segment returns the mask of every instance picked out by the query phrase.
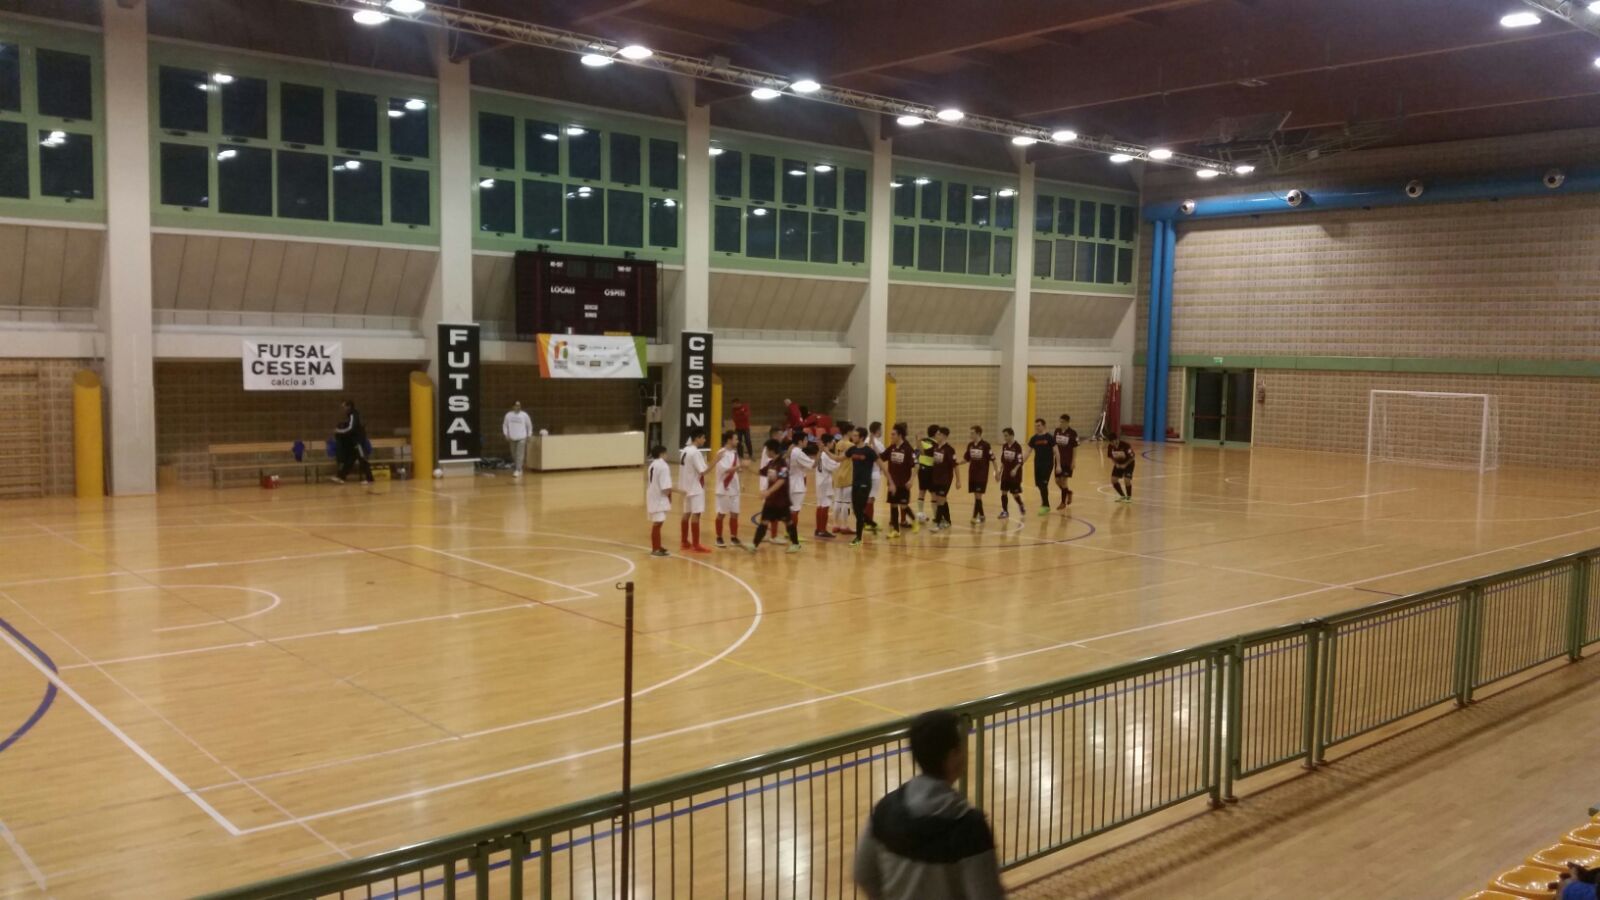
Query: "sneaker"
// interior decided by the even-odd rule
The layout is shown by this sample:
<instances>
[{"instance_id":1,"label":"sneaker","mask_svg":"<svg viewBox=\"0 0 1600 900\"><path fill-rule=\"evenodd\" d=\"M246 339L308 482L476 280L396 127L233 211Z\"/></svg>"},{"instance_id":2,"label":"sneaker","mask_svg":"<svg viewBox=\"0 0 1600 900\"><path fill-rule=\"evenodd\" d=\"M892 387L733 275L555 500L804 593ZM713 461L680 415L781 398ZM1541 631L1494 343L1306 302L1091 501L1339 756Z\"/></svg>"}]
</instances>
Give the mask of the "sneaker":
<instances>
[{"instance_id":1,"label":"sneaker","mask_svg":"<svg viewBox=\"0 0 1600 900\"><path fill-rule=\"evenodd\" d=\"M651 552L651 556L660 558L670 556L669 552L664 549L656 549Z\"/></svg>"},{"instance_id":2,"label":"sneaker","mask_svg":"<svg viewBox=\"0 0 1600 900\"><path fill-rule=\"evenodd\" d=\"M853 549L859 549L863 544L862 539L856 538L851 541L849 546Z\"/></svg>"},{"instance_id":3,"label":"sneaker","mask_svg":"<svg viewBox=\"0 0 1600 900\"><path fill-rule=\"evenodd\" d=\"M973 516L970 521L970 525L974 526L981 524L981 518L977 516Z\"/></svg>"},{"instance_id":4,"label":"sneaker","mask_svg":"<svg viewBox=\"0 0 1600 900\"><path fill-rule=\"evenodd\" d=\"M875 535L879 533L879 526L875 523L868 523L865 527L865 532Z\"/></svg>"},{"instance_id":5,"label":"sneaker","mask_svg":"<svg viewBox=\"0 0 1600 900\"><path fill-rule=\"evenodd\" d=\"M731 545L735 547L742 547L746 546L736 537L730 539ZM720 541L718 546L721 546Z\"/></svg>"},{"instance_id":6,"label":"sneaker","mask_svg":"<svg viewBox=\"0 0 1600 900\"><path fill-rule=\"evenodd\" d=\"M752 554L758 551L757 545L753 544L738 544L736 545L746 550Z\"/></svg>"},{"instance_id":7,"label":"sneaker","mask_svg":"<svg viewBox=\"0 0 1600 900\"><path fill-rule=\"evenodd\" d=\"M513 471L512 475L513 479L519 479L522 477L522 473L519 471Z\"/></svg>"},{"instance_id":8,"label":"sneaker","mask_svg":"<svg viewBox=\"0 0 1600 900\"><path fill-rule=\"evenodd\" d=\"M822 539L831 540L835 539L836 535L825 531L818 531L814 533L814 537Z\"/></svg>"},{"instance_id":9,"label":"sneaker","mask_svg":"<svg viewBox=\"0 0 1600 900\"><path fill-rule=\"evenodd\" d=\"M718 538L715 542L715 546L719 549L726 549L727 545L724 539Z\"/></svg>"},{"instance_id":10,"label":"sneaker","mask_svg":"<svg viewBox=\"0 0 1600 900\"><path fill-rule=\"evenodd\" d=\"M699 545L695 545L691 547L691 551L696 553L707 554L715 552L710 548Z\"/></svg>"},{"instance_id":11,"label":"sneaker","mask_svg":"<svg viewBox=\"0 0 1600 900\"><path fill-rule=\"evenodd\" d=\"M1049 516L1052 510L1047 506L1040 508L1039 515L1044 516Z\"/></svg>"},{"instance_id":12,"label":"sneaker","mask_svg":"<svg viewBox=\"0 0 1600 900\"><path fill-rule=\"evenodd\" d=\"M912 523L912 533L920 533L922 527L921 520L917 520Z\"/></svg>"},{"instance_id":13,"label":"sneaker","mask_svg":"<svg viewBox=\"0 0 1600 900\"><path fill-rule=\"evenodd\" d=\"M997 518L1001 520L1009 519L1009 510L1003 510Z\"/></svg>"},{"instance_id":14,"label":"sneaker","mask_svg":"<svg viewBox=\"0 0 1600 900\"><path fill-rule=\"evenodd\" d=\"M329 476L329 480L334 483L338 484L342 484L346 483L344 478L335 475Z\"/></svg>"},{"instance_id":15,"label":"sneaker","mask_svg":"<svg viewBox=\"0 0 1600 900\"><path fill-rule=\"evenodd\" d=\"M888 540L899 540L902 536L902 531L895 529L888 532L887 537Z\"/></svg>"},{"instance_id":16,"label":"sneaker","mask_svg":"<svg viewBox=\"0 0 1600 900\"><path fill-rule=\"evenodd\" d=\"M981 525L986 523L986 515L978 515L979 524Z\"/></svg>"},{"instance_id":17,"label":"sneaker","mask_svg":"<svg viewBox=\"0 0 1600 900\"><path fill-rule=\"evenodd\" d=\"M801 552L801 546L797 543L788 547L786 553L792 554Z\"/></svg>"}]
</instances>

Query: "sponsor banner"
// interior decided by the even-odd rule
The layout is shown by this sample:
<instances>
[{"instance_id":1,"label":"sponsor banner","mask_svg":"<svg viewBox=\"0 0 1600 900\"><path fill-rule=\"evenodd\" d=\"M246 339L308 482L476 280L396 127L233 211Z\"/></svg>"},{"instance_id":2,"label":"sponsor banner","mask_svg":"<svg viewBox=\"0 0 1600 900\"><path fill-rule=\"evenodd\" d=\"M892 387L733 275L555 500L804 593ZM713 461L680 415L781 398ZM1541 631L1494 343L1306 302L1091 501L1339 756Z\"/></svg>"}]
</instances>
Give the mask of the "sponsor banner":
<instances>
[{"instance_id":1,"label":"sponsor banner","mask_svg":"<svg viewBox=\"0 0 1600 900\"><path fill-rule=\"evenodd\" d=\"M440 324L438 326L439 397L437 449L440 462L462 462L475 461L481 456L482 438L480 423L480 334L478 324Z\"/></svg>"},{"instance_id":2,"label":"sponsor banner","mask_svg":"<svg viewBox=\"0 0 1600 900\"><path fill-rule=\"evenodd\" d=\"M711 430L712 333L682 332L679 358L682 375L682 416L681 429L678 439L680 444L686 441L691 429L704 429L709 437Z\"/></svg>"},{"instance_id":3,"label":"sponsor banner","mask_svg":"<svg viewBox=\"0 0 1600 900\"><path fill-rule=\"evenodd\" d=\"M643 336L609 335L537 334L537 342L541 377L547 378L600 379L641 379L645 377L646 340Z\"/></svg>"},{"instance_id":4,"label":"sponsor banner","mask_svg":"<svg viewBox=\"0 0 1600 900\"><path fill-rule=\"evenodd\" d=\"M243 344L243 389L248 391L321 390L339 390L343 388L342 341L268 340L244 339Z\"/></svg>"}]
</instances>

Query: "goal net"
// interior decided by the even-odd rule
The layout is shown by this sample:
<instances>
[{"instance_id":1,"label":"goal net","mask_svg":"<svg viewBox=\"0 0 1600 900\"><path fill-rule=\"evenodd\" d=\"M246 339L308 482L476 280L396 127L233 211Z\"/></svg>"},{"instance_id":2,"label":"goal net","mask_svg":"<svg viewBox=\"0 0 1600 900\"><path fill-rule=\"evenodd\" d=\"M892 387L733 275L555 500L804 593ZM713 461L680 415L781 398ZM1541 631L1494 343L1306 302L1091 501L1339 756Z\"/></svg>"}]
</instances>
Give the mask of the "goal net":
<instances>
[{"instance_id":1,"label":"goal net","mask_svg":"<svg viewBox=\"0 0 1600 900\"><path fill-rule=\"evenodd\" d=\"M1499 466L1499 423L1497 397L1485 394L1388 390L1370 390L1366 454L1368 462L1393 462L1417 465L1486 471Z\"/></svg>"}]
</instances>

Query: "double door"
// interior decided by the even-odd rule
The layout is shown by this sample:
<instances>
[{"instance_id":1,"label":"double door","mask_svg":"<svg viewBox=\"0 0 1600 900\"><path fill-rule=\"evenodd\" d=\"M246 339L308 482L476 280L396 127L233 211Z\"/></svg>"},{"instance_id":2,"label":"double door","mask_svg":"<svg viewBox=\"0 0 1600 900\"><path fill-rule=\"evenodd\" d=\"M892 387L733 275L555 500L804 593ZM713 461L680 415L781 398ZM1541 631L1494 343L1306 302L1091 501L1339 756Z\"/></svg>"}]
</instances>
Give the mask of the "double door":
<instances>
[{"instance_id":1,"label":"double door","mask_svg":"<svg viewBox=\"0 0 1600 900\"><path fill-rule=\"evenodd\" d=\"M1192 371L1192 395L1190 425L1187 439L1194 443L1225 445L1231 444L1248 445L1251 439L1254 401L1254 370L1198 369Z\"/></svg>"}]
</instances>

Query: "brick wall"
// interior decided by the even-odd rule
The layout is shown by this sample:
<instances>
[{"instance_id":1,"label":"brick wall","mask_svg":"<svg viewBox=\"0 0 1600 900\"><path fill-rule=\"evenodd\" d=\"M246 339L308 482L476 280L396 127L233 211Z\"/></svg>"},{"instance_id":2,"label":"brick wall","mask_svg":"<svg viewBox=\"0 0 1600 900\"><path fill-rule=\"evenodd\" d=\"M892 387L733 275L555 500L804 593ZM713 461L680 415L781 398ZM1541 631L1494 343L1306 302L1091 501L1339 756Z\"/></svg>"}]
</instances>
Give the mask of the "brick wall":
<instances>
[{"instance_id":1,"label":"brick wall","mask_svg":"<svg viewBox=\"0 0 1600 900\"><path fill-rule=\"evenodd\" d=\"M997 434L1006 423L997 422L1000 371L998 367L946 366L894 366L888 370L897 380L896 418L909 424L913 433L924 432L927 425L937 423L951 428L953 442L964 442L967 429L973 424L982 425L987 435Z\"/></svg>"},{"instance_id":2,"label":"brick wall","mask_svg":"<svg viewBox=\"0 0 1600 900\"><path fill-rule=\"evenodd\" d=\"M321 443L331 435L340 415L340 401L351 398L360 410L370 437L393 436L397 429L410 429L408 373L424 366L410 363L347 362L343 391L243 391L240 364L236 361L158 361L155 365L157 453L158 465L176 464L181 484L203 485L209 483L208 445L215 443L282 441L286 447L298 438L308 443L308 452L322 452Z\"/></svg>"},{"instance_id":3,"label":"brick wall","mask_svg":"<svg viewBox=\"0 0 1600 900\"><path fill-rule=\"evenodd\" d=\"M1106 383L1111 373L1110 367L1030 367L1029 372L1036 384L1037 415L1047 420L1053 428L1058 416L1064 413L1071 414L1075 428L1086 433L1097 423L1103 403ZM1031 434L1031 423L1008 423L1014 427L1019 435Z\"/></svg>"},{"instance_id":4,"label":"brick wall","mask_svg":"<svg viewBox=\"0 0 1600 900\"><path fill-rule=\"evenodd\" d=\"M765 436L762 428L781 423L784 418L783 400L789 398L817 413L826 413L839 418L847 418L846 385L850 369L841 367L752 366L720 366L715 366L715 374L723 380L724 419L729 419L728 409L735 398L742 398L751 408L752 432L758 438Z\"/></svg>"},{"instance_id":5,"label":"brick wall","mask_svg":"<svg viewBox=\"0 0 1600 900\"><path fill-rule=\"evenodd\" d=\"M6 379L9 387L30 394L29 402L17 403L26 410L8 409L0 412L8 420L0 429L6 436L0 446L0 464L11 470L0 480L6 485L22 482L39 485L44 495L71 495L75 488L73 441L73 376L84 368L99 371L98 362L64 359L0 359L0 379Z\"/></svg>"},{"instance_id":6,"label":"brick wall","mask_svg":"<svg viewBox=\"0 0 1600 900\"><path fill-rule=\"evenodd\" d=\"M483 425L485 433L485 454L504 457L510 453L501 433L500 422L513 401L520 401L534 422L535 428L544 428L555 434L583 434L644 430L647 382L627 380L546 379L540 377L538 365L493 364L482 368Z\"/></svg>"}]
</instances>

